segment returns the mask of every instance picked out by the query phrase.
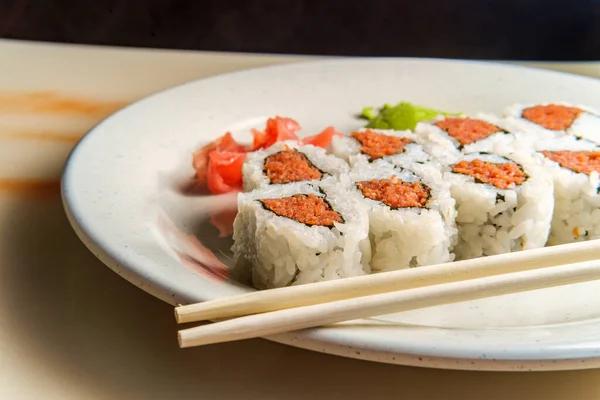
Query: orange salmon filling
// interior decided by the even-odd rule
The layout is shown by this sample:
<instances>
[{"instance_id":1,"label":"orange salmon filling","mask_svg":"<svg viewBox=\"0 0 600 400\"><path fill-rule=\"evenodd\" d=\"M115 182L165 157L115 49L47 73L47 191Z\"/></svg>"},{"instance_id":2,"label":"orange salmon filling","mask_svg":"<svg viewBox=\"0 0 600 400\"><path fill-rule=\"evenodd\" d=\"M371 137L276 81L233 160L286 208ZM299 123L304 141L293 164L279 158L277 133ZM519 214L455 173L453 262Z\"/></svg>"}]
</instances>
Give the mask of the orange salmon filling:
<instances>
[{"instance_id":1,"label":"orange salmon filling","mask_svg":"<svg viewBox=\"0 0 600 400\"><path fill-rule=\"evenodd\" d=\"M306 195L298 194L290 197L275 199L266 199L261 201L265 208L280 216L289 218L310 226L323 226L332 227L335 222L342 223L343 221L342 217L336 212L332 208L323 198L312 194Z\"/></svg>"},{"instance_id":2,"label":"orange salmon filling","mask_svg":"<svg viewBox=\"0 0 600 400\"><path fill-rule=\"evenodd\" d=\"M400 208L415 207L424 208L431 195L428 187L418 182L409 183L394 177L390 179L365 181L355 183L358 189L362 192L364 196L373 200L379 201L393 208Z\"/></svg>"},{"instance_id":3,"label":"orange salmon filling","mask_svg":"<svg viewBox=\"0 0 600 400\"><path fill-rule=\"evenodd\" d=\"M490 184L500 189L507 189L513 184L518 185L524 182L527 177L526 175L517 164L511 162L499 164L487 162L477 159L470 161L462 161L452 166L453 172L468 175L473 177L480 182Z\"/></svg>"},{"instance_id":4,"label":"orange salmon filling","mask_svg":"<svg viewBox=\"0 0 600 400\"><path fill-rule=\"evenodd\" d=\"M362 132L354 132L350 135L361 143L361 152L369 156L373 159L381 158L385 156L388 156L403 152L406 145L413 141L407 138L402 138L376 133L370 130Z\"/></svg>"},{"instance_id":5,"label":"orange salmon filling","mask_svg":"<svg viewBox=\"0 0 600 400\"><path fill-rule=\"evenodd\" d=\"M592 151L542 151L542 154L547 158L559 164L563 167L578 173L583 173L589 175L594 171L599 172L600 174L600 151L590 152Z\"/></svg>"},{"instance_id":6,"label":"orange salmon filling","mask_svg":"<svg viewBox=\"0 0 600 400\"><path fill-rule=\"evenodd\" d=\"M446 132L450 136L459 141L463 146L486 138L495 133L502 132L502 129L492 124L481 120L468 118L447 118L443 120L436 122L435 125Z\"/></svg>"},{"instance_id":7,"label":"orange salmon filling","mask_svg":"<svg viewBox=\"0 0 600 400\"><path fill-rule=\"evenodd\" d=\"M577 108L558 105L549 105L543 106L541 105L528 108L523 111L522 116L526 119L547 129L552 130L559 131L568 129L573 123L577 117L581 114L582 110Z\"/></svg>"},{"instance_id":8,"label":"orange salmon filling","mask_svg":"<svg viewBox=\"0 0 600 400\"><path fill-rule=\"evenodd\" d=\"M269 156L265 159L264 168L265 173L273 184L280 184L308 180L319 180L323 177L321 171L311 164L307 158L303 153L293 150L287 149L287 150L276 153Z\"/></svg>"}]
</instances>

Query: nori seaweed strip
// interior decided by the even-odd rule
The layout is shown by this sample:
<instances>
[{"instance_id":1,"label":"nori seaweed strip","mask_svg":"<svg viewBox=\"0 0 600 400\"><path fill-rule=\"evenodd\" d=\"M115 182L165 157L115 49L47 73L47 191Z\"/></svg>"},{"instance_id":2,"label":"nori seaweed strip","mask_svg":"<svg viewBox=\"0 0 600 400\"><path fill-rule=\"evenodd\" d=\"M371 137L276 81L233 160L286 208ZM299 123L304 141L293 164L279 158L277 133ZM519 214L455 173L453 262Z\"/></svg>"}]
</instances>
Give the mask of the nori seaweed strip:
<instances>
[{"instance_id":1,"label":"nori seaweed strip","mask_svg":"<svg viewBox=\"0 0 600 400\"><path fill-rule=\"evenodd\" d=\"M301 155L302 158L308 163L310 167L314 168L320 172L322 177L318 180L322 180L324 176L330 176L330 174L324 171L323 171L314 165L310 159L303 153L295 149L292 149L291 151L295 152ZM282 151L277 152L270 155L265 158L263 164L263 174L267 176L268 178L268 172L264 166L270 158L290 150L286 150L282 150ZM285 184L289 183L306 181L308 180L299 180L301 181L296 181L286 182ZM271 180L269 177L270 184L272 184Z\"/></svg>"},{"instance_id":2,"label":"nori seaweed strip","mask_svg":"<svg viewBox=\"0 0 600 400\"><path fill-rule=\"evenodd\" d=\"M497 157L502 158L508 162L517 165L525 177L522 183L518 185L513 183L515 186L519 186L525 183L530 177L525 171L522 165L514 161L505 158L500 156ZM481 180L466 173L456 172L453 170L452 173L458 174L466 176L473 178L475 183L487 185L496 190L500 189L501 190L505 190L499 188L494 185L481 181ZM500 163L495 162L480 160L487 163L496 164ZM480 152L476 154L485 154L492 155L494 154L484 152ZM452 170L456 164L450 166Z\"/></svg>"},{"instance_id":3,"label":"nori seaweed strip","mask_svg":"<svg viewBox=\"0 0 600 400\"><path fill-rule=\"evenodd\" d=\"M448 130L440 127L436 123L432 124L444 132L450 140L454 143L456 148L463 153L465 145L463 145L461 141L454 137L449 134ZM499 130L491 133L487 136L478 140L468 143L467 145L473 144L486 139L493 135L500 134L498 133L507 134L511 133L494 124L492 124L484 120L478 120L486 123L493 126ZM485 154L484 152L480 154Z\"/></svg>"},{"instance_id":4,"label":"nori seaweed strip","mask_svg":"<svg viewBox=\"0 0 600 400\"><path fill-rule=\"evenodd\" d=\"M291 280L286 286L290 286L294 285L294 284L297 280L300 273L301 273L300 269L297 268L295 273Z\"/></svg>"},{"instance_id":5,"label":"nori seaweed strip","mask_svg":"<svg viewBox=\"0 0 600 400\"><path fill-rule=\"evenodd\" d=\"M545 127L545 126L525 117L524 113L529 110L536 107L540 107L542 105L533 105L535 106L528 107L523 109L520 116L521 118L534 124L540 126L545 129L547 129L554 132L558 132L557 130L549 129ZM569 125L564 129L565 132L572 127L572 126L579 117L578 115L577 117L573 119ZM582 110L579 110L581 115L582 114L586 114L586 112ZM592 115L594 114L587 113L587 114Z\"/></svg>"},{"instance_id":6,"label":"nori seaweed strip","mask_svg":"<svg viewBox=\"0 0 600 400\"><path fill-rule=\"evenodd\" d=\"M427 199L425 205L422 207L397 207L391 206L388 204L382 201L369 198L365 196L364 195L358 186L359 181L355 183L355 186L358 191L362 194L363 198L374 201L376 201L386 206L392 210L411 209L415 210L419 210L428 209L428 204L431 199L431 190L428 186L423 183L419 181L418 183L426 190L427 194Z\"/></svg>"},{"instance_id":7,"label":"nori seaweed strip","mask_svg":"<svg viewBox=\"0 0 600 400\"><path fill-rule=\"evenodd\" d=\"M374 158L367 154L362 151L362 146L365 146L357 138L353 136L348 136L351 138L355 140L361 146L360 153L361 154L367 156L368 158L367 163L372 163L377 160L382 160L386 158L387 157L391 157L396 155L401 154L406 152L406 146L411 143L415 143L411 140L411 142L410 143L406 143L401 151L390 155L386 155L381 157Z\"/></svg>"},{"instance_id":8,"label":"nori seaweed strip","mask_svg":"<svg viewBox=\"0 0 600 400\"><path fill-rule=\"evenodd\" d=\"M275 213L274 211L267 207L263 200L258 200L262 206L264 210L271 212L279 217L286 218L294 221L300 223L300 222L292 218L282 215ZM325 197L321 199L323 199L324 203L328 206L330 210L335 212L340 218L342 224L346 222L343 216L334 209ZM330 225L318 225L302 223L302 224L308 227L319 226L325 227L331 229L332 229L336 226L334 224ZM300 196L308 197L308 194L296 194ZM343 232L341 232L340 235L343 236ZM323 189L319 188L319 192Z\"/></svg>"}]
</instances>

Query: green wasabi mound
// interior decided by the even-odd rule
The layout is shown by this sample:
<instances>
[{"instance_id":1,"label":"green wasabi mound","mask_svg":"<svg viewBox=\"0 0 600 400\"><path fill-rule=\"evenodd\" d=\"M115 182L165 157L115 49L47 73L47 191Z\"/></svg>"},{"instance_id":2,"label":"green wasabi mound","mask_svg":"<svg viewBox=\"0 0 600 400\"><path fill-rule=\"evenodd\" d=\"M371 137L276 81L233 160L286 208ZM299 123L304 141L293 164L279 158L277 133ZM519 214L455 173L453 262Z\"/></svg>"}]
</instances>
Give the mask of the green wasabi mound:
<instances>
[{"instance_id":1,"label":"green wasabi mound","mask_svg":"<svg viewBox=\"0 0 600 400\"><path fill-rule=\"evenodd\" d=\"M432 119L439 115L460 115L460 113L450 113L419 106L406 102L401 102L395 106L386 104L377 111L374 107L365 107L361 113L361 118L368 120L367 128L380 129L407 130L414 130L418 122Z\"/></svg>"}]
</instances>

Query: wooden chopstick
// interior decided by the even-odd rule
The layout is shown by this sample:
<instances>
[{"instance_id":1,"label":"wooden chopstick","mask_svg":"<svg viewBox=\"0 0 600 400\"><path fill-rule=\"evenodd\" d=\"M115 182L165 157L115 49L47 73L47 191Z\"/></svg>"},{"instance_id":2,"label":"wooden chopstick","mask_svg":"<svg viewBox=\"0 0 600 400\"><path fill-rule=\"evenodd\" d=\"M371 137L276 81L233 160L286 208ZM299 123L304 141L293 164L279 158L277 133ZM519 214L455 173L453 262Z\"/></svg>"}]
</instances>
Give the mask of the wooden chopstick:
<instances>
[{"instance_id":1,"label":"wooden chopstick","mask_svg":"<svg viewBox=\"0 0 600 400\"><path fill-rule=\"evenodd\" d=\"M549 247L430 266L317 283L261 291L195 304L180 306L175 309L176 322L182 323L229 318L317 304L389 292L486 277L515 272L532 270L564 264L600 259L600 240L583 242Z\"/></svg>"},{"instance_id":2,"label":"wooden chopstick","mask_svg":"<svg viewBox=\"0 0 600 400\"><path fill-rule=\"evenodd\" d=\"M183 348L273 335L308 328L385 314L508 294L593 280L600 279L600 261L587 261L582 263L562 265L541 269L467 280L357 298L342 300L242 317L179 331L178 336L179 345Z\"/></svg>"}]
</instances>

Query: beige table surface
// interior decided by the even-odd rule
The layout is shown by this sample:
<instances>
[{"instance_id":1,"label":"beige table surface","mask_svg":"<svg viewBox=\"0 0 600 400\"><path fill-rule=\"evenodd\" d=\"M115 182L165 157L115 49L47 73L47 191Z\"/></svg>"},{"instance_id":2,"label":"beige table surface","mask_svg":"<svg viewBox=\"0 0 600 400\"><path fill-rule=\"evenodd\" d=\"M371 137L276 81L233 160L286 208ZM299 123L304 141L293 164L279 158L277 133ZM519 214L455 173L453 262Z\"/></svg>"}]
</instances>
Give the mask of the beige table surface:
<instances>
[{"instance_id":1,"label":"beige table surface","mask_svg":"<svg viewBox=\"0 0 600 400\"><path fill-rule=\"evenodd\" d=\"M149 93L189 80L238 69L301 60L297 57L116 49L0 41L0 351L0 399L314 399L364 399L368 394L378 399L600 399L600 370L535 373L498 373L450 371L394 366L334 357L257 340L184 350L177 349L172 308L129 284L96 260L74 235L62 211L59 193L59 178L68 153L80 137L99 120L124 105ZM542 64L542 66L600 77L600 63Z\"/></svg>"}]
</instances>

